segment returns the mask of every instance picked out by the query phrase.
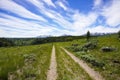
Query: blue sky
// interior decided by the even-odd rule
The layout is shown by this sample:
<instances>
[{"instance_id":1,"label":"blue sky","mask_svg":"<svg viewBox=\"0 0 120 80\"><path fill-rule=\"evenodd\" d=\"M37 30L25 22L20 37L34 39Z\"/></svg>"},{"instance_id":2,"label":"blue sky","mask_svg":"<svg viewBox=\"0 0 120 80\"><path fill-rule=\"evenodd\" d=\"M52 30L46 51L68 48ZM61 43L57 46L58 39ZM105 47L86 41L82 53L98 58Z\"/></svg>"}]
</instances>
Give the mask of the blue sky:
<instances>
[{"instance_id":1,"label":"blue sky","mask_svg":"<svg viewBox=\"0 0 120 80\"><path fill-rule=\"evenodd\" d=\"M57 36L66 34L71 35L80 35L85 34L88 30L92 33L96 33L96 32L100 33L117 32L120 30L120 0L0 0L0 37L34 37L42 35L50 35Z\"/></svg>"}]
</instances>

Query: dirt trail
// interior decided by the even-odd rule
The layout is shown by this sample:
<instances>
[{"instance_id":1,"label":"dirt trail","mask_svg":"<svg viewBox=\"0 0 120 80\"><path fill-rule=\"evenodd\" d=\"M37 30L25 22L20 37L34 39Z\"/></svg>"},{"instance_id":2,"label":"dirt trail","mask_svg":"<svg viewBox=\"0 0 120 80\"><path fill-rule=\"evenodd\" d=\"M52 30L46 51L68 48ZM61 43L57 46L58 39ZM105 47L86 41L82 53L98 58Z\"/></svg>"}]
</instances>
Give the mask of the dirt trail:
<instances>
[{"instance_id":1,"label":"dirt trail","mask_svg":"<svg viewBox=\"0 0 120 80\"><path fill-rule=\"evenodd\" d=\"M67 49L62 48L70 57L82 67L89 75L93 80L105 80L100 74L93 69L88 66L85 62L79 59L71 53L66 50Z\"/></svg>"},{"instance_id":2,"label":"dirt trail","mask_svg":"<svg viewBox=\"0 0 120 80\"><path fill-rule=\"evenodd\" d=\"M47 80L56 80L57 76L57 66L55 53L55 47L53 45L52 51L51 60L49 69L47 75Z\"/></svg>"}]
</instances>

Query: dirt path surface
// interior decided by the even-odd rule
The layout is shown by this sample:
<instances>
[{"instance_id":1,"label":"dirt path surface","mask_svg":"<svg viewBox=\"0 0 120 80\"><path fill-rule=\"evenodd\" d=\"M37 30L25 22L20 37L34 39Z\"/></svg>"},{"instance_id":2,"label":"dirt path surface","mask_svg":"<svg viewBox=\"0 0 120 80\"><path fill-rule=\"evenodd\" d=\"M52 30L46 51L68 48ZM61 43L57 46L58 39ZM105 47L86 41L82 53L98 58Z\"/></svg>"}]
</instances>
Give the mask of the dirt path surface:
<instances>
[{"instance_id":1,"label":"dirt path surface","mask_svg":"<svg viewBox=\"0 0 120 80\"><path fill-rule=\"evenodd\" d=\"M90 68L86 63L75 56L71 53L66 50L67 49L62 48L72 59L80 65L80 67L82 67L89 75L93 80L106 80L97 72L93 70L95 69Z\"/></svg>"},{"instance_id":2,"label":"dirt path surface","mask_svg":"<svg viewBox=\"0 0 120 80\"><path fill-rule=\"evenodd\" d=\"M57 67L56 58L55 51L55 47L53 45L52 51L51 60L49 69L47 75L47 80L56 80L57 76Z\"/></svg>"}]
</instances>

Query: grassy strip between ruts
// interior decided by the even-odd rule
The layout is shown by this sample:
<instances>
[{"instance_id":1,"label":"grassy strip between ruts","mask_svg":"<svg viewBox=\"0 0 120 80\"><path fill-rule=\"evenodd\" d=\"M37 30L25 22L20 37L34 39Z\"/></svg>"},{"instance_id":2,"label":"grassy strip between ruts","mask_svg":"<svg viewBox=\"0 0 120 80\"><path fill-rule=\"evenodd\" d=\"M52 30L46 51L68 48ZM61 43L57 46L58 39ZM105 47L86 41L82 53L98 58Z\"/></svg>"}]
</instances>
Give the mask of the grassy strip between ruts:
<instances>
[{"instance_id":1,"label":"grassy strip between ruts","mask_svg":"<svg viewBox=\"0 0 120 80\"><path fill-rule=\"evenodd\" d=\"M4 48L0 48L0 56L1 54L0 59L0 80L7 80L9 76L9 80L12 79L12 80L16 80L16 77L19 80L26 80L30 78L33 78L33 76L35 80L46 80L47 75L47 71L49 67L50 63L50 58L51 54L52 46L51 44L46 44L42 45L28 46L18 47Z\"/></svg>"},{"instance_id":2,"label":"grassy strip between ruts","mask_svg":"<svg viewBox=\"0 0 120 80\"><path fill-rule=\"evenodd\" d=\"M91 80L91 79L87 73L81 68L80 67L79 65L72 60L72 58L69 58L71 57L67 55L60 47L56 46L56 55L57 59L56 57L57 61L57 69L58 75L57 80Z\"/></svg>"}]
</instances>

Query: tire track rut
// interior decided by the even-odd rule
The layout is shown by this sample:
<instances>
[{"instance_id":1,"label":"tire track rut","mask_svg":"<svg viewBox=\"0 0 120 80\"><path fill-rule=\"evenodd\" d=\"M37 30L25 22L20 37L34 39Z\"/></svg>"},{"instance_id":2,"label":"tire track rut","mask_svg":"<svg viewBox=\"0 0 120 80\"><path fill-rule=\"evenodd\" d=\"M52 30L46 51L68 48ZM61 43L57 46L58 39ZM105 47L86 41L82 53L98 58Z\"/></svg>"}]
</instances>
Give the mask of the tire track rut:
<instances>
[{"instance_id":1,"label":"tire track rut","mask_svg":"<svg viewBox=\"0 0 120 80\"><path fill-rule=\"evenodd\" d=\"M51 60L50 65L47 75L47 80L56 80L57 76L57 65L55 52L55 47L54 45L52 49Z\"/></svg>"},{"instance_id":2,"label":"tire track rut","mask_svg":"<svg viewBox=\"0 0 120 80\"><path fill-rule=\"evenodd\" d=\"M82 67L88 74L93 80L105 80L100 74L93 69L89 67L86 63L75 56L71 53L65 49L61 47L72 59L80 65L80 67Z\"/></svg>"}]
</instances>

